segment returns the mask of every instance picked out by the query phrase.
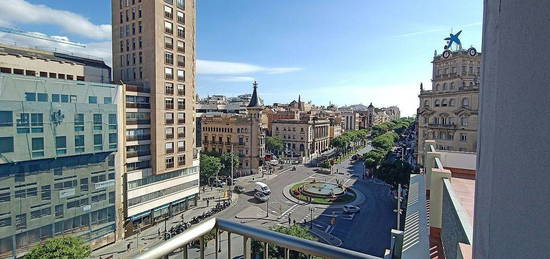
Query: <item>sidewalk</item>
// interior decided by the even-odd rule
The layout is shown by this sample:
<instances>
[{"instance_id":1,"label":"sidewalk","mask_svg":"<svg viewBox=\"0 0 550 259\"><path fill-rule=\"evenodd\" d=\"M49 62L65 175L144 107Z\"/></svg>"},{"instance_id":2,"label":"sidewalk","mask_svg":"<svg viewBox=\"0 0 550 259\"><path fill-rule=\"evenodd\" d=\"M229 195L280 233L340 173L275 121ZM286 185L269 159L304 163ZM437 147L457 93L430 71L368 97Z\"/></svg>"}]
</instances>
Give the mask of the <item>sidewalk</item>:
<instances>
[{"instance_id":1,"label":"sidewalk","mask_svg":"<svg viewBox=\"0 0 550 259\"><path fill-rule=\"evenodd\" d=\"M165 227L164 220L144 230L140 234L136 234L125 239L96 250L92 252L90 258L130 258L164 241L162 237ZM181 216L184 215L184 221L189 221L194 217L201 215L205 212L216 206L220 194L228 188L214 188L206 187L205 193L200 190L200 198L197 202L197 207L176 215L166 220L166 229L168 230L173 226L179 224L182 220ZM238 200L239 195L233 194L232 197L232 207ZM212 197L216 198L210 201L207 208L207 201L202 199L208 197ZM130 246L130 250L126 251L128 243ZM161 236L158 235L160 230Z\"/></svg>"}]
</instances>

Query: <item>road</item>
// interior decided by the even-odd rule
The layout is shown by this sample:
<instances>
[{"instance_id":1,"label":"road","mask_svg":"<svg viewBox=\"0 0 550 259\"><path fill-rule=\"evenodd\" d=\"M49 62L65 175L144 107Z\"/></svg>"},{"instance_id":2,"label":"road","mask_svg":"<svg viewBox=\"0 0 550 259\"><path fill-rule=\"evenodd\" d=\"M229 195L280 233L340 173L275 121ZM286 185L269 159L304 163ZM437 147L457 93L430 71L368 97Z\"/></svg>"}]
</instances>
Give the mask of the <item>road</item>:
<instances>
[{"instance_id":1,"label":"road","mask_svg":"<svg viewBox=\"0 0 550 259\"><path fill-rule=\"evenodd\" d=\"M265 228L275 225L288 225L290 217L291 222L311 224L315 228L342 240L342 247L377 256L383 256L385 249L389 247L391 228L395 228L394 200L387 185L362 179L364 170L363 163L359 162L355 163L348 159L333 167L333 171L337 170L340 174L327 175L316 173L314 169L300 164L296 170L288 170L261 177L251 176L237 179L236 184L245 186L245 193L239 195L238 200L231 207L215 215L219 217L237 221L242 223ZM345 215L340 207L330 207L314 205L299 205L283 196L283 189L290 184L315 179L319 181L338 182L351 187L365 195L365 201L360 206L361 212L354 215ZM268 203L258 203L253 196L253 188L256 181L264 182L269 186L272 192ZM232 246L232 256L242 255L242 238L236 235L232 235L232 244L239 244ZM227 238L225 232L222 236L222 256L226 256ZM190 258L199 258L198 249L193 248L188 250ZM213 240L208 245L206 255L213 254L215 245ZM102 249L103 253L93 252L95 256L108 254L107 249ZM142 244L142 249L146 249L158 242L151 242L150 246ZM372 148L368 147L358 151L363 154ZM125 253L116 253L117 258L124 258ZM336 218L335 226L331 224L332 218Z\"/></svg>"}]
</instances>

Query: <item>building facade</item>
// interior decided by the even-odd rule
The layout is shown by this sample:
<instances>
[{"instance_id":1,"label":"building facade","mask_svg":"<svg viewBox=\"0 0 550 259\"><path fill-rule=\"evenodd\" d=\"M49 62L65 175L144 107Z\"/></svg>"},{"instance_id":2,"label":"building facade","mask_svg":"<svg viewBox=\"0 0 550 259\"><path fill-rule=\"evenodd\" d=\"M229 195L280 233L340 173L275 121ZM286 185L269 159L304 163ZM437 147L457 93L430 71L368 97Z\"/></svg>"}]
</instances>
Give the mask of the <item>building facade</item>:
<instances>
[{"instance_id":1,"label":"building facade","mask_svg":"<svg viewBox=\"0 0 550 259\"><path fill-rule=\"evenodd\" d=\"M437 150L444 150L470 152L476 152L478 120L480 83L479 85L481 55L473 47L468 50L447 51L440 55L436 55L433 60L433 69L432 90L424 90L421 83L419 96L420 106L417 111L418 135L418 145L428 139L437 139ZM419 150L418 158L422 157Z\"/></svg>"},{"instance_id":2,"label":"building facade","mask_svg":"<svg viewBox=\"0 0 550 259\"><path fill-rule=\"evenodd\" d=\"M304 162L319 155L323 152L329 149L330 142L329 135L330 121L327 119L319 119L315 117L303 116L299 119L285 119L273 121L273 135L281 138L285 145L286 152L292 155L298 155Z\"/></svg>"},{"instance_id":3,"label":"building facade","mask_svg":"<svg viewBox=\"0 0 550 259\"><path fill-rule=\"evenodd\" d=\"M240 167L236 172L236 176L254 174L259 172L265 155L265 138L267 125L263 122L262 117L266 117L263 113L263 108L258 100L257 89L257 84L255 81L253 94L247 109L247 114L226 114L222 113L210 114L203 114L201 117L202 148L205 152L228 153L233 153L239 155Z\"/></svg>"},{"instance_id":4,"label":"building facade","mask_svg":"<svg viewBox=\"0 0 550 259\"><path fill-rule=\"evenodd\" d=\"M358 130L359 128L360 121L360 117L358 112L353 110L341 110L341 115L343 119L343 129L344 131L353 130Z\"/></svg>"},{"instance_id":5,"label":"building facade","mask_svg":"<svg viewBox=\"0 0 550 259\"><path fill-rule=\"evenodd\" d=\"M137 228L146 227L196 205L199 180L199 161L196 147L195 100L195 0L164 0L140 1L112 0L113 77L116 82L121 81L125 83L125 123L123 156L125 187L122 216L126 221L126 235L134 233Z\"/></svg>"},{"instance_id":6,"label":"building facade","mask_svg":"<svg viewBox=\"0 0 550 259\"><path fill-rule=\"evenodd\" d=\"M63 235L73 235L78 236L95 248L115 241L116 212L118 208L116 189L116 185L120 178L115 165L117 148L119 148L118 137L120 111L117 106L121 99L121 88L116 85L37 77L32 75L18 75L0 73L0 258L16 256L47 238Z\"/></svg>"}]
</instances>

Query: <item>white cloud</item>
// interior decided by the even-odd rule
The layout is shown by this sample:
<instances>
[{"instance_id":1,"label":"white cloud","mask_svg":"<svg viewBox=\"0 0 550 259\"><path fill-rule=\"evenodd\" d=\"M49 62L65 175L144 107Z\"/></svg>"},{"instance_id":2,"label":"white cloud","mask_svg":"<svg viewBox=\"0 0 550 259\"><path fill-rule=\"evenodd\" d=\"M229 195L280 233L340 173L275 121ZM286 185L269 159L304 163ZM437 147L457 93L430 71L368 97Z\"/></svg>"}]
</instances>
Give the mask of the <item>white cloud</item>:
<instances>
[{"instance_id":1,"label":"white cloud","mask_svg":"<svg viewBox=\"0 0 550 259\"><path fill-rule=\"evenodd\" d=\"M4 33L0 32L0 42L15 45L52 51L78 55L82 56L102 59L107 65L112 66L111 51L112 48L111 41L104 41L87 43L85 48L59 42L33 38L15 34ZM59 40L69 41L69 38L64 36L51 36L51 38L61 39ZM45 36L45 34L33 32L33 34Z\"/></svg>"},{"instance_id":2,"label":"white cloud","mask_svg":"<svg viewBox=\"0 0 550 259\"><path fill-rule=\"evenodd\" d=\"M257 65L245 63L235 62L220 61L206 60L197 60L197 74L202 74L233 75L244 74L262 72L273 74L284 73L292 72L302 70L302 68L294 67L265 67Z\"/></svg>"},{"instance_id":3,"label":"white cloud","mask_svg":"<svg viewBox=\"0 0 550 259\"><path fill-rule=\"evenodd\" d=\"M95 25L88 19L80 15L67 11L53 9L44 5L37 5L29 3L24 0L2 0L0 3L0 25L4 25L4 26L16 23L47 24L57 25L67 32L88 38L98 40L107 40L111 38L111 25L109 24Z\"/></svg>"},{"instance_id":4,"label":"white cloud","mask_svg":"<svg viewBox=\"0 0 550 259\"><path fill-rule=\"evenodd\" d=\"M229 82L250 82L254 81L254 79L253 77L245 76L230 76L228 77L223 77L215 79L218 81Z\"/></svg>"}]
</instances>

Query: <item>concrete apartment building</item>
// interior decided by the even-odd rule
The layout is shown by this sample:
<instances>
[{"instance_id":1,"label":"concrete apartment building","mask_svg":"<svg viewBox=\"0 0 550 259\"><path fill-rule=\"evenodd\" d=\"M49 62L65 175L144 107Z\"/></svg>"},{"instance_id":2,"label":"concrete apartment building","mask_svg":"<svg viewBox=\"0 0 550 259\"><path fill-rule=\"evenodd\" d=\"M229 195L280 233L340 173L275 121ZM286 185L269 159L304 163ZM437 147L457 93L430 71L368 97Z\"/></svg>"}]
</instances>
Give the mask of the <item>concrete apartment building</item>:
<instances>
[{"instance_id":1,"label":"concrete apartment building","mask_svg":"<svg viewBox=\"0 0 550 259\"><path fill-rule=\"evenodd\" d=\"M436 149L443 150L470 152L476 152L477 137L480 83L479 85L481 55L473 47L468 50L461 50L453 51L447 50L443 54L434 56L433 62L433 69L432 90L425 90L421 83L419 96L420 106L417 111L418 135L418 145L429 139L435 139L437 143Z\"/></svg>"},{"instance_id":2,"label":"concrete apartment building","mask_svg":"<svg viewBox=\"0 0 550 259\"><path fill-rule=\"evenodd\" d=\"M238 154L240 162L240 167L234 176L240 176L258 173L265 154L265 142L266 124L262 118L266 116L263 113L263 108L258 100L257 89L257 83L254 81L254 89L251 100L247 107L247 114L206 113L201 116L201 135L202 150L206 152L231 153Z\"/></svg>"},{"instance_id":3,"label":"concrete apartment building","mask_svg":"<svg viewBox=\"0 0 550 259\"><path fill-rule=\"evenodd\" d=\"M125 220L126 235L131 235L138 228L145 227L195 206L199 180L199 160L195 142L195 1L191 0L112 0L112 9L113 77L116 82L122 81L125 85L125 124L123 156L125 188L122 216Z\"/></svg>"},{"instance_id":4,"label":"concrete apartment building","mask_svg":"<svg viewBox=\"0 0 550 259\"><path fill-rule=\"evenodd\" d=\"M298 155L302 161L306 161L319 155L323 152L329 149L330 142L329 135L330 121L327 119L321 119L311 116L303 116L299 119L286 119L276 120L272 122L273 131L271 135L279 137L283 140L287 151L290 151L290 153Z\"/></svg>"},{"instance_id":5,"label":"concrete apartment building","mask_svg":"<svg viewBox=\"0 0 550 259\"><path fill-rule=\"evenodd\" d=\"M116 185L121 177L115 165L120 127L118 120L120 116L121 88L116 85L95 82L75 81L87 77L80 64L62 61L41 51L35 52L40 56L32 60L33 50L26 49L21 63L14 62L12 54L0 56L3 71L7 72L11 69L14 74L0 73L0 258L17 257L47 238L64 235L78 236L95 248L116 241L116 215L118 205ZM6 63L12 65L8 70Z\"/></svg>"}]
</instances>

